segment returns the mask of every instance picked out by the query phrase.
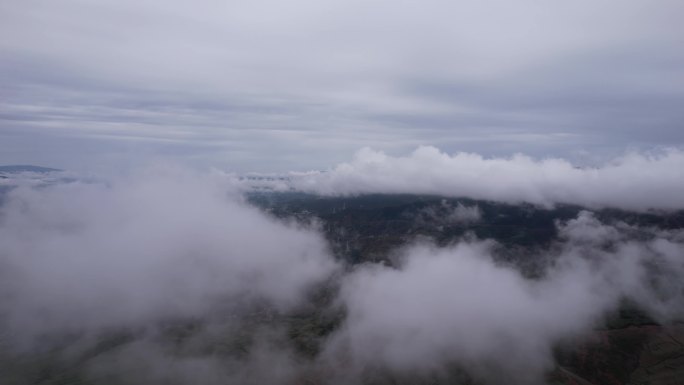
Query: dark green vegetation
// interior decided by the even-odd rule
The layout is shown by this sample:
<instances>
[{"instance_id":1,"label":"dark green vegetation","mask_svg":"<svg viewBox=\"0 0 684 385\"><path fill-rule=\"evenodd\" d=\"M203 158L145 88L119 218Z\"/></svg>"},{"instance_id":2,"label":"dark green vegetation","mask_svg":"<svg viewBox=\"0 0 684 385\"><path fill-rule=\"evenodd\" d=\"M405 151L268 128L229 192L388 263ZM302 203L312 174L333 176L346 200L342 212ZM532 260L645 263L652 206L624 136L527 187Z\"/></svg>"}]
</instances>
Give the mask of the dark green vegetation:
<instances>
[{"instance_id":1,"label":"dark green vegetation","mask_svg":"<svg viewBox=\"0 0 684 385\"><path fill-rule=\"evenodd\" d=\"M398 195L375 194L345 197L324 197L299 193L254 193L248 196L251 203L280 218L295 218L301 221L319 220L323 231L331 245L336 256L353 264L368 261L389 260L394 249L412 241L428 239L441 246L456 242L467 236L494 240L503 246L498 251L498 256L517 264L536 263L519 259L527 257L534 258L535 251L548 248L557 238L557 222L575 218L585 208L572 205L557 205L548 209L525 203L511 204L462 198L448 198L436 196ZM684 210L673 213L638 213L612 209L603 209L594 212L596 218L605 223L624 222L632 226L671 229L684 228ZM455 214L459 206L466 208L477 208L480 217L460 219Z\"/></svg>"}]
</instances>

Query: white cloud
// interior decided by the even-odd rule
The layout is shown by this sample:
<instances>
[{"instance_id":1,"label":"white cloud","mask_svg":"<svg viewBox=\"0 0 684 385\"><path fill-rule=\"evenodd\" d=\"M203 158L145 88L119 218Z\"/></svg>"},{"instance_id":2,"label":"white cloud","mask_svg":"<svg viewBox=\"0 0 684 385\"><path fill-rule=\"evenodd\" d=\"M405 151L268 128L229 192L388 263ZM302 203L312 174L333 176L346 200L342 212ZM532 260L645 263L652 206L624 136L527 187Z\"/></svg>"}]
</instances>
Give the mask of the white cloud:
<instances>
[{"instance_id":1,"label":"white cloud","mask_svg":"<svg viewBox=\"0 0 684 385\"><path fill-rule=\"evenodd\" d=\"M673 149L653 154L629 153L593 168L578 168L565 159L551 158L537 160L521 154L506 158L489 158L473 153L446 154L433 147L425 146L419 148L406 157L390 156L367 148L359 151L351 162L343 163L328 171L302 174L292 174L291 186L298 190L328 195L374 193L403 193L432 194L509 202L528 202L541 205L564 203L583 205L590 207L614 207L635 210L660 209L671 210L684 209L684 196L680 193L684 188L684 175L680 172L684 164L684 151Z\"/></svg>"},{"instance_id":2,"label":"white cloud","mask_svg":"<svg viewBox=\"0 0 684 385\"><path fill-rule=\"evenodd\" d=\"M41 183L33 176L8 192L0 209L0 327L6 339L3 348L37 353L46 343L67 336L64 355L94 347L108 332L127 331L131 339L88 361L85 367L90 378L125 375L124 383L183 383L189 381L210 385L225 383L291 383L307 377L354 383L374 369L402 379L440 374L455 366L483 381L533 383L554 365L553 349L565 343L578 344L627 298L663 324L684 317L684 231L634 227L622 222L605 224L588 211L558 225L558 238L552 248L520 258L541 258L545 268L538 278L530 278L514 267L495 262L493 242L467 238L442 249L430 244L411 245L399 251L396 267L368 263L341 270L318 232L270 218L242 201L236 180L219 173L203 175L164 166L103 182ZM498 199L510 199L503 184L496 190L492 183L511 183L513 193L535 191L509 178L570 183L605 175L609 178L656 176L647 188L661 188L660 180L680 164L682 155L674 150L657 156L629 155L594 170L577 169L562 160L536 161L521 156L510 159L487 159L471 154L448 155L426 147L403 159L365 150L352 162L328 173L302 176L308 187L343 188L343 192L405 192L407 174L433 181L430 192L461 186L453 176L478 181L478 172L497 177L470 188L479 194L495 191ZM322 354L305 358L294 348L283 317L274 322L250 322L249 305L268 304L270 311L286 312L299 306L313 285L324 282L341 285L334 304L316 311L347 311L334 332L321 342ZM422 220L481 221L479 207L443 204L438 209L422 213ZM253 340L241 355L208 353L202 349L246 335ZM164 321L192 319L193 331L174 347ZM562 188L539 183L537 199ZM612 202L630 202L626 191Z\"/></svg>"},{"instance_id":3,"label":"white cloud","mask_svg":"<svg viewBox=\"0 0 684 385\"><path fill-rule=\"evenodd\" d=\"M425 224L469 224L481 221L482 213L477 205L469 206L458 203L455 207L445 200L442 200L439 206L429 206L419 211L414 219L415 220Z\"/></svg>"},{"instance_id":4,"label":"white cloud","mask_svg":"<svg viewBox=\"0 0 684 385\"><path fill-rule=\"evenodd\" d=\"M0 290L5 298L0 306L5 324L13 338L28 344L41 335L71 332L97 332L111 328L135 327L167 319L201 316L262 300L278 309L288 309L297 304L310 286L325 279L334 271L336 264L329 256L324 239L314 231L277 222L243 203L221 177L195 175L175 170L156 169L133 177L118 178L108 185L75 183L44 186L39 188L21 187L9 192L0 211L0 263L2 267Z\"/></svg>"},{"instance_id":5,"label":"white cloud","mask_svg":"<svg viewBox=\"0 0 684 385\"><path fill-rule=\"evenodd\" d=\"M0 210L0 327L6 339L2 349L36 351L63 337L67 347L62 353L82 352L102 341L99 337L122 330L132 338L87 362L86 368L94 378L125 373L124 383L158 383L195 381L202 384L295 382L307 377L354 383L369 370L385 371L400 378L440 373L454 365L483 380L528 383L539 380L553 364L552 348L569 341L576 343L627 297L662 323L683 317L684 231L638 228L623 223L603 224L587 211L558 226L558 243L542 253L520 257L543 258L544 272L534 280L513 267L495 263L493 242L466 239L443 249L421 243L399 251L398 266L365 264L339 270L320 234L310 229L276 221L242 202L233 180L221 174L201 175L171 168L159 167L104 183L24 184L9 192ZM495 174L535 175L549 168L584 173L561 161L535 162L527 158L489 160L466 154L449 156L425 147L408 158L393 158L367 150L354 163L338 168L359 179L358 170L376 172L374 182L389 183L386 171L408 170L427 178L424 166L450 165L464 159ZM327 289L340 287L334 306L315 309L321 313L346 309L340 325L322 344L322 354L305 358L297 352L283 319L266 316L252 323L249 305L266 304L269 311L285 314L303 302L313 284L331 282ZM626 165L668 165L681 154L672 152L659 157L628 156L605 167L618 175ZM214 354L212 349L244 335L254 338L241 354ZM179 342L174 334L163 331L165 321L188 320L194 328ZM453 212L456 220L476 220L478 208L443 204L440 209ZM451 180L444 167L439 167L441 184Z\"/></svg>"},{"instance_id":6,"label":"white cloud","mask_svg":"<svg viewBox=\"0 0 684 385\"><path fill-rule=\"evenodd\" d=\"M404 258L398 268L363 264L346 278L341 288L340 301L348 311L347 319L328 344L327 357L334 359L344 358L350 365L346 369L362 375L365 371L380 368L404 375L440 372L455 364L475 377L496 383L542 383L544 372L553 367L552 349L562 343L576 343L602 322L607 313L618 308L622 298L630 298L661 321L684 316L681 279L684 274L684 245L679 232L653 234L655 238L645 241L630 239L621 227L602 225L590 213L583 213L577 218L559 226L564 241L558 255L549 250L551 266L540 279L524 278L520 271L494 263L490 242L472 241L441 249L428 245L417 245L404 250ZM593 238L605 238L599 243L586 242L587 233L598 229ZM613 241L612 248L606 248L604 243Z\"/></svg>"}]
</instances>

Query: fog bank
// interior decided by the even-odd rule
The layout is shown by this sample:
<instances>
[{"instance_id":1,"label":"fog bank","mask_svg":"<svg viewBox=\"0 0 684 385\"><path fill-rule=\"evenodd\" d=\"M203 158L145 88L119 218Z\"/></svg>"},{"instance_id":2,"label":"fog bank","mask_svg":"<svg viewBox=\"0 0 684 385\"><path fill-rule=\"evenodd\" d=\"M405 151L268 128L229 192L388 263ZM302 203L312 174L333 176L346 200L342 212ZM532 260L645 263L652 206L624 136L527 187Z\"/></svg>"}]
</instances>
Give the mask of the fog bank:
<instances>
[{"instance_id":1,"label":"fog bank","mask_svg":"<svg viewBox=\"0 0 684 385\"><path fill-rule=\"evenodd\" d=\"M336 263L330 258L323 238L313 231L275 221L243 203L241 199L221 177L158 169L131 177L117 179L108 184L69 183L36 188L20 187L8 193L0 212L0 262L3 323L12 338L28 342L46 333L87 332L110 328L139 326L169 318L205 316L210 313L261 301L280 309L286 309L297 304L310 286L323 280L336 269Z\"/></svg>"},{"instance_id":2,"label":"fog bank","mask_svg":"<svg viewBox=\"0 0 684 385\"><path fill-rule=\"evenodd\" d=\"M233 180L220 173L203 174L159 166L106 182L30 183L8 190L0 207L0 356L0 368L15 357L43 357L50 362L78 362L94 384L112 377L123 384L295 384L299 383L366 384L404 383L459 371L483 383L543 383L545 373L554 368L554 348L582 341L627 299L661 323L684 318L684 232L602 222L585 210L572 220L557 223L558 238L542 250L522 250L520 258L537 258L545 267L539 277L531 278L513 264L497 263L495 242L468 235L441 248L428 241L408 244L395 251L395 266L369 262L352 266L333 258L322 234L316 228L273 217L245 203ZM418 170L408 167L420 159L450 166L471 158L473 167L490 167L493 175L503 175L514 165L520 166L519 178L540 181L582 180L595 174L619 176L633 166L636 179L647 177L638 166L656 165L653 179L664 183L682 155L675 151L654 159L635 155L605 169L581 170L561 161L535 162L523 157L506 160L489 160L462 154L451 157L425 147L408 158L394 158L366 151L353 163L307 180L345 183L361 176L352 172L356 164L378 180L358 185L359 191L381 185L407 189L402 177ZM479 207L442 203L436 209L422 210L415 220L428 222L439 220L474 226L483 220ZM522 191L515 188L523 183L512 179L510 191L496 178L484 180L471 176L474 190L501 183L501 189L490 194L563 193L544 184ZM442 173L431 188L462 187L450 181L448 169L433 167ZM566 170L570 179L554 179L551 172L538 177L528 172L542 170ZM647 202L624 192L615 202ZM655 184L639 187L642 193L664 187ZM663 203L675 205L680 198L673 195ZM382 179L382 169L398 173ZM467 175L465 169L456 167L456 175ZM372 377L371 373L383 373L390 377ZM310 301L327 296L330 301Z\"/></svg>"},{"instance_id":3,"label":"fog bank","mask_svg":"<svg viewBox=\"0 0 684 385\"><path fill-rule=\"evenodd\" d=\"M631 152L592 168L581 168L564 159L552 158L537 160L520 153L508 158L487 158L475 153L464 153L447 154L434 147L423 145L407 156L392 156L367 148L359 150L351 162L340 164L326 172L292 173L289 184L282 181L273 181L272 186L277 189L291 189L325 195L380 193L402 193L431 194L508 202L512 203L523 202L544 205L559 203L576 204L594 208L603 207L613 207L631 210L661 209L668 210L684 209L684 196L678 192L684 190L684 151L672 149L652 154Z\"/></svg>"}]
</instances>

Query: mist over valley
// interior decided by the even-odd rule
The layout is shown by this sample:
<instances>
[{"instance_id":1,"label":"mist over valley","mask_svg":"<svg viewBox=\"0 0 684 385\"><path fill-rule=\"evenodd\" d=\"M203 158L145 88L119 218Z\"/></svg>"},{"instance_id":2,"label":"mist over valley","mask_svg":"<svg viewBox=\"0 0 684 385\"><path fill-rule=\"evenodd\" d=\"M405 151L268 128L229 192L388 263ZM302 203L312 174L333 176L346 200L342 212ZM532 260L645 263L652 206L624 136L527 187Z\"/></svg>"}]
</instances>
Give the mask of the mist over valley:
<instances>
[{"instance_id":1,"label":"mist over valley","mask_svg":"<svg viewBox=\"0 0 684 385\"><path fill-rule=\"evenodd\" d=\"M373 192L335 195L296 191L290 177L266 179L291 183L289 188L246 185L244 178L219 172L201 173L178 167L157 166L105 180L66 178L57 171L5 170L0 210L1 318L2 336L0 373L7 384L223 384L227 383L320 384L475 384L674 383L680 378L684 311L684 210L634 210L614 207L588 207L565 203L543 204L431 194Z\"/></svg>"}]
</instances>

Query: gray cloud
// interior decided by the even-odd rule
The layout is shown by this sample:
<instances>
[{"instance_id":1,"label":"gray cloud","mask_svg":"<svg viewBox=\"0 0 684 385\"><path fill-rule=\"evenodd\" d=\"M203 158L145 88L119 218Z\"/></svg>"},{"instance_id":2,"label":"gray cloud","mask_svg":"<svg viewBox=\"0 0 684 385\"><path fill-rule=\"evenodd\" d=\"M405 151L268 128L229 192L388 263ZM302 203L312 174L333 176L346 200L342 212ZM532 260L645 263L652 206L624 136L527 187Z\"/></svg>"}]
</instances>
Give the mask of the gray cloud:
<instances>
[{"instance_id":1,"label":"gray cloud","mask_svg":"<svg viewBox=\"0 0 684 385\"><path fill-rule=\"evenodd\" d=\"M682 62L681 22L674 16L683 12L678 1L581 2L565 5L522 1L513 6L501 1L456 4L437 0L417 5L384 1L368 4L359 1L318 3L304 0L284 5L277 2L156 2L105 1L95 5L75 0L54 3L38 1L6 2L0 5L0 62L2 163L34 158L63 167L81 169L86 162L125 158L133 152L140 157L165 155L198 164L212 164L240 170L273 171L329 166L360 147L370 146L398 154L422 144L438 144L447 151L465 150L505 156L520 151L536 155L583 156L582 151L609 155L626 147L681 146ZM73 151L69 143L80 139L97 152ZM40 154L41 142L56 141L51 154Z\"/></svg>"}]
</instances>

